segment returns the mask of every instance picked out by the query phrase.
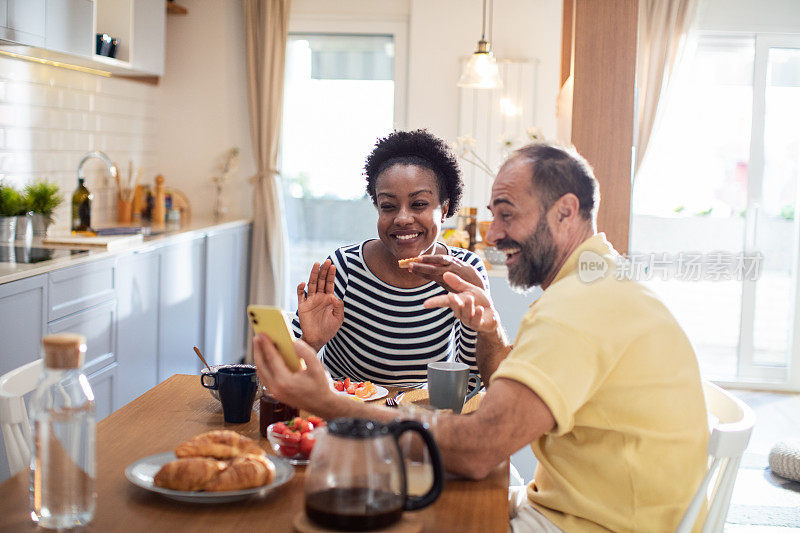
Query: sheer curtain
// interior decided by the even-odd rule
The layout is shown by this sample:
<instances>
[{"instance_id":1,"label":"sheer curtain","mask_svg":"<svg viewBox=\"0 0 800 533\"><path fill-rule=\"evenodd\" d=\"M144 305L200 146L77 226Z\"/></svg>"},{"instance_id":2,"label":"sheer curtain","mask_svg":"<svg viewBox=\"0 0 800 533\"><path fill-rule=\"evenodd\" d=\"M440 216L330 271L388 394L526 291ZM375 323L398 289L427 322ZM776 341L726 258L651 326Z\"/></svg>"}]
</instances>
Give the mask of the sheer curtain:
<instances>
[{"instance_id":1,"label":"sheer curtain","mask_svg":"<svg viewBox=\"0 0 800 533\"><path fill-rule=\"evenodd\" d=\"M278 176L277 164L283 96L284 71L290 0L243 0L245 23L249 107L251 132L257 168L257 173L250 179L253 186L253 224L251 254L249 302L282 306L283 302L285 233ZM248 358L252 358L249 347Z\"/></svg>"},{"instance_id":2,"label":"sheer curtain","mask_svg":"<svg viewBox=\"0 0 800 533\"><path fill-rule=\"evenodd\" d=\"M634 170L638 171L644 158L651 135L658 116L659 104L681 51L684 39L695 18L698 0L639 0L638 41L636 82L638 93L636 159Z\"/></svg>"}]
</instances>

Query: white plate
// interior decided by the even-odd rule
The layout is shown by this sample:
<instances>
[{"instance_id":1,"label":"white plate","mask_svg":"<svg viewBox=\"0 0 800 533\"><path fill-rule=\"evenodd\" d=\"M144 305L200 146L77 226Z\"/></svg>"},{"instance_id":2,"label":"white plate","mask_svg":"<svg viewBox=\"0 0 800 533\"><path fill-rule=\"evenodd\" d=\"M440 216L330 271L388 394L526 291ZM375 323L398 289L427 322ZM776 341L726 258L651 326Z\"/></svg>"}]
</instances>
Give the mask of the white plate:
<instances>
[{"instance_id":1,"label":"white plate","mask_svg":"<svg viewBox=\"0 0 800 533\"><path fill-rule=\"evenodd\" d=\"M125 471L125 475L132 483L149 491L157 493L174 500L193 503L224 503L247 499L254 496L262 497L288 482L294 475L294 469L285 459L274 456L268 456L275 467L275 476L272 482L264 486L235 491L214 492L192 491L178 491L155 486L153 482L153 478L163 465L177 459L173 452L167 452L142 458L129 465Z\"/></svg>"},{"instance_id":2,"label":"white plate","mask_svg":"<svg viewBox=\"0 0 800 533\"><path fill-rule=\"evenodd\" d=\"M381 386L375 385L377 391L372 395L361 400L365 401L370 401L380 399L386 397L388 394L388 390ZM350 395L345 391L337 391L334 389L338 394L345 395L357 398L355 395Z\"/></svg>"}]
</instances>

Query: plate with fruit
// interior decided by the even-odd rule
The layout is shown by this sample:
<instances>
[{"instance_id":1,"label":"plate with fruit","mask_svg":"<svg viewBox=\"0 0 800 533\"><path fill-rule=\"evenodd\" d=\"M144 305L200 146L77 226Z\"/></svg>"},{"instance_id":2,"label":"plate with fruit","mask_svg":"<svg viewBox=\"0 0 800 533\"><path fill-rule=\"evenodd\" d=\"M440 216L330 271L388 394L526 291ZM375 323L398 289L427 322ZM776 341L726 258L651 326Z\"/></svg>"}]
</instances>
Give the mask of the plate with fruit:
<instances>
[{"instance_id":1,"label":"plate with fruit","mask_svg":"<svg viewBox=\"0 0 800 533\"><path fill-rule=\"evenodd\" d=\"M276 454L289 460L292 465L307 465L316 440L314 430L326 424L320 417L310 416L308 418L296 417L291 420L270 424L267 428L267 436Z\"/></svg>"},{"instance_id":2,"label":"plate with fruit","mask_svg":"<svg viewBox=\"0 0 800 533\"><path fill-rule=\"evenodd\" d=\"M368 381L363 382L351 381L349 377L342 380L334 381L332 385L335 391L341 394L350 396L363 401L370 401L385 398L388 394L388 390L381 386L376 385Z\"/></svg>"}]
</instances>

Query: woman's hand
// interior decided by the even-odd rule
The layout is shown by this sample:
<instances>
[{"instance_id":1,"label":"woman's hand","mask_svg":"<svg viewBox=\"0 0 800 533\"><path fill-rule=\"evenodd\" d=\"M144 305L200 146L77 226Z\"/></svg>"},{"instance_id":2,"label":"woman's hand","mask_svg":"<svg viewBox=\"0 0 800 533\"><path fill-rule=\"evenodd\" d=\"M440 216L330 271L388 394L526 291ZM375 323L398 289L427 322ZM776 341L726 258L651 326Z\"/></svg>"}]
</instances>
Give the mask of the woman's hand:
<instances>
[{"instance_id":1,"label":"woman's hand","mask_svg":"<svg viewBox=\"0 0 800 533\"><path fill-rule=\"evenodd\" d=\"M408 266L409 271L421 277L435 282L450 292L454 292L456 290L447 283L444 279L444 273L449 272L455 274L463 280L481 289L484 289L484 284L476 269L462 260L449 255L422 255Z\"/></svg>"},{"instance_id":2,"label":"woman's hand","mask_svg":"<svg viewBox=\"0 0 800 533\"><path fill-rule=\"evenodd\" d=\"M318 352L336 333L343 323L344 313L344 306L342 301L334 295L335 273L336 269L329 258L322 265L315 263L310 274L306 292L306 283L301 283L297 286L298 308L298 316L302 332L302 339Z\"/></svg>"},{"instance_id":3,"label":"woman's hand","mask_svg":"<svg viewBox=\"0 0 800 533\"><path fill-rule=\"evenodd\" d=\"M259 379L278 400L299 409L303 409L322 416L326 416L326 408L334 403L336 395L328 384L328 379L320 361L311 347L301 340L294 341L294 350L301 360L301 370L293 372L288 369L273 342L264 333L259 333L253 340L253 351Z\"/></svg>"},{"instance_id":4,"label":"woman's hand","mask_svg":"<svg viewBox=\"0 0 800 533\"><path fill-rule=\"evenodd\" d=\"M488 332L497 330L500 324L499 318L491 300L483 289L465 281L457 276L449 272L444 274L444 281L454 289L447 295L436 296L428 299L422 304L426 308L450 308L458 319L467 327L478 332Z\"/></svg>"}]
</instances>

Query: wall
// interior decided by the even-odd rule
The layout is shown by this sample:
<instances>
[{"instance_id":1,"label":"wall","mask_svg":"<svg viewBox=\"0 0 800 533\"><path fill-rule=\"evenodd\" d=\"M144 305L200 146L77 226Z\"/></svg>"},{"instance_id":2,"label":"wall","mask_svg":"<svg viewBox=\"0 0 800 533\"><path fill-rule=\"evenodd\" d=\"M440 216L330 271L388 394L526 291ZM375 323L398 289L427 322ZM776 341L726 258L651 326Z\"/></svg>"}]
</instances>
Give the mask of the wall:
<instances>
[{"instance_id":1,"label":"wall","mask_svg":"<svg viewBox=\"0 0 800 533\"><path fill-rule=\"evenodd\" d=\"M406 128L427 128L446 139L456 140L458 125L458 89L455 84L460 74L460 59L468 57L476 47L480 36L482 0L414 0L388 1L350 0L333 4L324 0L293 0L292 17L308 17L408 20L408 90ZM558 88L560 42L561 2L557 0L501 0L494 4L493 49L498 58L534 58L539 60L536 120L547 136L555 135L555 98Z\"/></svg>"},{"instance_id":2,"label":"wall","mask_svg":"<svg viewBox=\"0 0 800 533\"><path fill-rule=\"evenodd\" d=\"M245 61L245 45L241 0L181 0L180 4L188 9L188 15L171 15L167 16L165 73L158 87L157 111L159 119L157 161L159 170L165 177L167 185L176 187L186 193L192 204L193 217L209 218L212 214L214 198L211 178L219 173L219 165L227 150L233 147L240 148L240 167L226 186L224 196L231 214L251 214L251 187L247 181L255 172L249 123Z\"/></svg>"},{"instance_id":3,"label":"wall","mask_svg":"<svg viewBox=\"0 0 800 533\"><path fill-rule=\"evenodd\" d=\"M767 32L800 33L800 3L796 0L701 0L698 10L698 17L697 28L703 30L746 32Z\"/></svg>"},{"instance_id":4,"label":"wall","mask_svg":"<svg viewBox=\"0 0 800 533\"><path fill-rule=\"evenodd\" d=\"M166 71L158 90L159 141L157 151L157 166L170 184L184 190L190 197L195 213L210 215L213 202L211 183L219 157L231 146L241 148L241 169L227 188L228 202L233 213L251 213L248 177L254 172L247 106L244 38L242 34L243 19L240 0L205 1L201 0L181 0L189 15L168 17ZM406 128L426 127L448 140L455 140L458 126L458 90L455 84L460 71L459 58L468 56L475 46L480 33L481 0L293 0L292 17L308 17L347 21L352 19L408 21L409 58ZM495 2L494 48L499 58L538 58L540 62L536 121L548 136L555 136L555 97L558 87L561 10L561 0L504 0Z\"/></svg>"},{"instance_id":5,"label":"wall","mask_svg":"<svg viewBox=\"0 0 800 533\"><path fill-rule=\"evenodd\" d=\"M408 121L409 127L425 127L450 140L456 139L458 124L458 89L455 84L460 75L460 59L468 57L476 47L480 36L482 0L411 0L409 24L409 78ZM499 0L494 2L494 18L492 44L496 57L514 59L534 58L539 60L535 121L547 137L555 137L555 100L559 85L561 20L562 2L558 0Z\"/></svg>"},{"instance_id":6,"label":"wall","mask_svg":"<svg viewBox=\"0 0 800 533\"><path fill-rule=\"evenodd\" d=\"M146 170L145 175L151 178L154 169L156 120L154 106L156 89L152 86L120 79L108 78L20 60L0 58L0 178L20 188L38 179L46 179L57 182L66 199L55 213L55 229L67 231L70 227L70 198L77 185L76 170L82 155L91 150L100 149L126 170L129 158ZM89 161L85 167L88 187L95 195L92 225L108 223L114 217L115 201L113 186L101 161Z\"/></svg>"}]
</instances>

